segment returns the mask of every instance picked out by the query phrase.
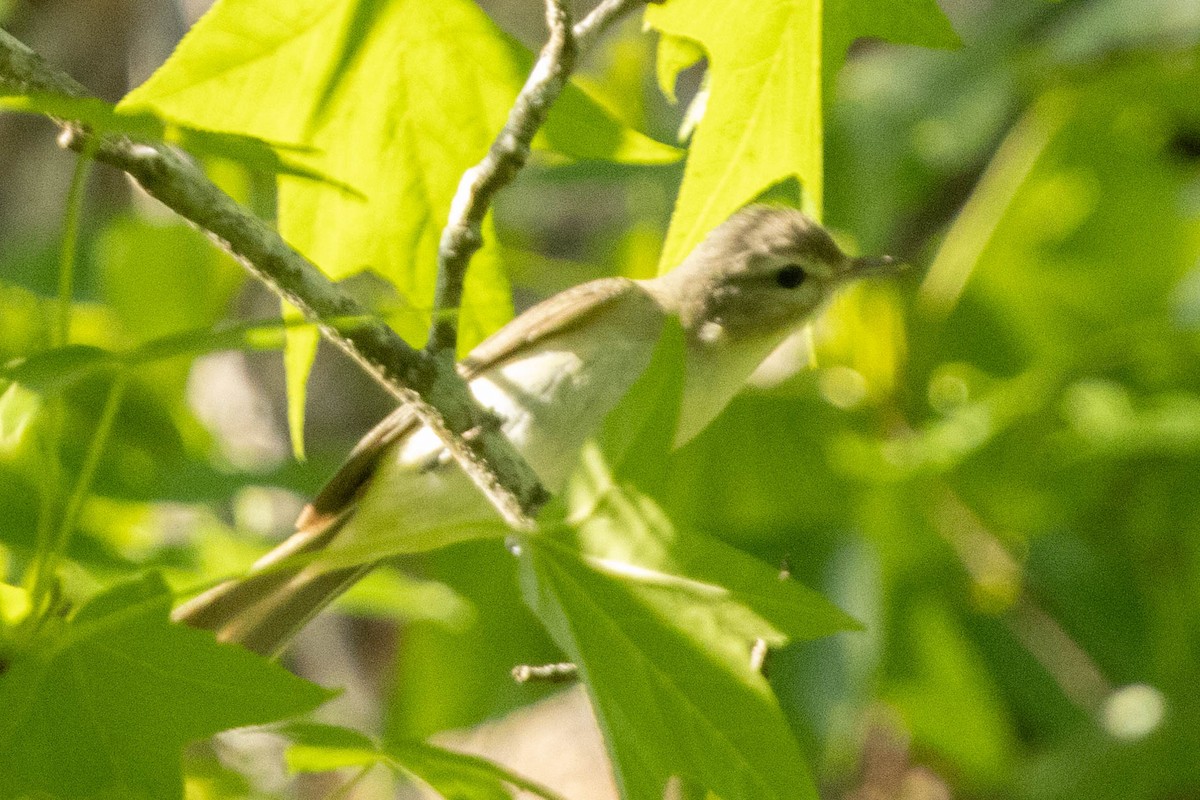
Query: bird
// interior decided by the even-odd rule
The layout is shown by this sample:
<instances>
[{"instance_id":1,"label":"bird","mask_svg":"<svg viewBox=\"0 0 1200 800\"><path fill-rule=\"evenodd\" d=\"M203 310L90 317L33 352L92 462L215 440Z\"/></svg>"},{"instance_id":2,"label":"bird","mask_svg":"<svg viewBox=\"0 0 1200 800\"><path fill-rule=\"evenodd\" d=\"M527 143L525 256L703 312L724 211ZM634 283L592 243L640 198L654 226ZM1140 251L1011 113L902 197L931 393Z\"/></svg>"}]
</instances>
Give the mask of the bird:
<instances>
[{"instance_id":1,"label":"bird","mask_svg":"<svg viewBox=\"0 0 1200 800\"><path fill-rule=\"evenodd\" d=\"M791 207L752 204L741 209L716 228L674 269L653 279L602 278L566 290L530 308L472 350L457 368L478 402L501 419L501 428L552 494L562 488L587 442L649 364L667 317L677 318L685 338L682 397L674 443L677 448L693 438L727 405L760 363L789 335L814 319L841 286L861 278L892 273L899 266L891 257L848 257L823 226ZM360 440L341 468L299 515L294 533L254 563L244 576L220 583L177 606L172 618L269 657L278 655L311 618L385 559L497 532L498 514L450 457L442 441L405 406L400 406Z\"/></svg>"}]
</instances>

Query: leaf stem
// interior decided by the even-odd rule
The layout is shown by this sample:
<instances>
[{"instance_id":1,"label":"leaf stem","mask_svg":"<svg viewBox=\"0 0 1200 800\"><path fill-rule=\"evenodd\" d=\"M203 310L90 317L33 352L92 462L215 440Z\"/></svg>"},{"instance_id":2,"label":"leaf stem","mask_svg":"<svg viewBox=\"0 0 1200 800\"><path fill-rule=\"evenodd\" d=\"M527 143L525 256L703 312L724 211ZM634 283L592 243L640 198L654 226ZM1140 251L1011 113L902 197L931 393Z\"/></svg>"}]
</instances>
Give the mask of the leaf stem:
<instances>
[{"instance_id":1,"label":"leaf stem","mask_svg":"<svg viewBox=\"0 0 1200 800\"><path fill-rule=\"evenodd\" d=\"M45 424L42 437L42 454L43 468L38 520L35 536L35 553L32 574L31 600L34 611L42 609L42 602L49 592L49 582L56 564L54 526L56 502L58 498L61 469L58 447L62 432L65 412L61 398L53 397L45 405ZM52 347L62 347L69 342L79 235L87 178L90 172L94 147L88 147L77 156L65 204L59 266L57 302L49 338Z\"/></svg>"},{"instance_id":2,"label":"leaf stem","mask_svg":"<svg viewBox=\"0 0 1200 800\"><path fill-rule=\"evenodd\" d=\"M126 372L118 372L112 383L82 466L59 523L57 531L52 538L48 536L47 547L40 559L31 594L31 600L34 608L40 608L41 601L49 592L51 579L58 564L62 559L76 527L80 513L91 489L92 482L111 433L127 387L129 378Z\"/></svg>"},{"instance_id":3,"label":"leaf stem","mask_svg":"<svg viewBox=\"0 0 1200 800\"><path fill-rule=\"evenodd\" d=\"M43 610L42 596L49 593L48 579L53 570L49 565L53 548L55 511L60 492L61 466L58 450L58 443L61 437L61 424L63 413L61 398L52 396L46 404L44 426L40 432L41 487L37 527L35 533L35 549L32 563L29 569L29 585L31 606L30 623L36 625Z\"/></svg>"},{"instance_id":4,"label":"leaf stem","mask_svg":"<svg viewBox=\"0 0 1200 800\"><path fill-rule=\"evenodd\" d=\"M452 202L449 217L440 237L433 313L426 350L444 363L454 363L458 343L458 310L461 305L466 273L473 255L483 246L482 225L496 194L514 180L529 158L533 139L548 117L550 109L565 87L579 56L619 17L645 4L648 0L603 0L582 20L573 26L566 0L546 0L546 18L549 36L510 111L506 122L482 160L463 174Z\"/></svg>"},{"instance_id":5,"label":"leaf stem","mask_svg":"<svg viewBox=\"0 0 1200 800\"><path fill-rule=\"evenodd\" d=\"M63 230L59 264L58 296L55 322L51 329L51 346L63 346L69 341L80 224L86 184L95 147L89 143L77 157L70 187L68 192L63 222Z\"/></svg>"}]
</instances>

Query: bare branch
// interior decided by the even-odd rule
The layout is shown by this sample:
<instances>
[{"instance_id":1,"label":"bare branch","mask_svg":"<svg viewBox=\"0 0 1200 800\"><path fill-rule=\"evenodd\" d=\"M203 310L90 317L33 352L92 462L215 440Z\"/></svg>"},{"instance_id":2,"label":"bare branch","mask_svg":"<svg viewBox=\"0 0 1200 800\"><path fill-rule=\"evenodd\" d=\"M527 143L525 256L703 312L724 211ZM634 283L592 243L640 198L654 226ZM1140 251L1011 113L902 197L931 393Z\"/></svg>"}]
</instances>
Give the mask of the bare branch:
<instances>
[{"instance_id":1,"label":"bare branch","mask_svg":"<svg viewBox=\"0 0 1200 800\"><path fill-rule=\"evenodd\" d=\"M495 417L477 405L452 363L440 361L412 348L384 323L339 290L324 274L283 240L274 229L237 204L182 155L160 143L139 143L120 136L95 137L80 125L64 122L63 144L79 152L89 148L96 159L129 173L148 193L205 232L276 293L301 309L308 319L318 325L324 336L345 351L399 400L412 405L419 417L439 435L455 458L511 526L522 529L532 528L532 516L548 496L536 475L500 430ZM50 66L23 44L0 29L0 93L48 93L87 97L87 91L70 77Z\"/></svg>"},{"instance_id":2,"label":"bare branch","mask_svg":"<svg viewBox=\"0 0 1200 800\"><path fill-rule=\"evenodd\" d=\"M512 181L528 160L531 143L574 67L576 52L569 12L563 0L546 0L546 17L550 35L516 100L505 124L482 161L464 173L452 202L449 219L441 234L433 315L427 350L445 360L453 362L458 338L457 311L461 301L465 276L470 260L483 244L481 227L496 192Z\"/></svg>"},{"instance_id":3,"label":"bare branch","mask_svg":"<svg viewBox=\"0 0 1200 800\"><path fill-rule=\"evenodd\" d=\"M597 6L575 25L573 30L577 50L581 53L588 51L598 38L613 23L627 13L648 3L660 4L665 0L602 0Z\"/></svg>"},{"instance_id":4,"label":"bare branch","mask_svg":"<svg viewBox=\"0 0 1200 800\"><path fill-rule=\"evenodd\" d=\"M443 361L453 361L458 339L458 309L461 303L465 276L471 259L483 244L481 226L497 192L512 181L528 159L533 138L544 123L551 107L565 86L579 56L618 17L644 4L648 0L603 0L581 21L572 28L565 0L546 0L546 17L550 35L515 102L504 125L481 162L464 173L452 203L448 221L441 234L433 314L427 350Z\"/></svg>"}]
</instances>

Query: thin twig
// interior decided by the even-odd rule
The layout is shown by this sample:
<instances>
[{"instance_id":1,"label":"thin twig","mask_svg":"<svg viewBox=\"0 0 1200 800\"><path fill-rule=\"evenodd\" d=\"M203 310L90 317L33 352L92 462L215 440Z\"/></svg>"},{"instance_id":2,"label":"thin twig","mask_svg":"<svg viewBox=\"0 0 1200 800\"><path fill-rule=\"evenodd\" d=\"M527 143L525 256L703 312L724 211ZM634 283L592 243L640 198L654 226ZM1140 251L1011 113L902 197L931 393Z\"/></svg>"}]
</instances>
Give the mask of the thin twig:
<instances>
[{"instance_id":1,"label":"thin twig","mask_svg":"<svg viewBox=\"0 0 1200 800\"><path fill-rule=\"evenodd\" d=\"M531 529L533 515L548 496L536 475L500 430L494 416L477 405L451 363L444 363L410 347L384 323L338 289L324 274L283 240L274 229L237 204L182 155L160 143L143 144L120 136L96 137L77 124L63 123L65 144L78 152L93 148L96 159L128 173L151 195L205 232L276 293L296 306L329 338L402 402L411 404L420 419L439 436L462 467L512 527ZM26 46L0 29L0 93L24 94L51 93L79 97L89 96L84 88L64 73L49 66ZM327 320L362 320L337 327ZM470 443L462 437L471 431Z\"/></svg>"},{"instance_id":2,"label":"thin twig","mask_svg":"<svg viewBox=\"0 0 1200 800\"><path fill-rule=\"evenodd\" d=\"M69 343L73 304L79 232L84 200L84 191L92 163L92 153L84 152L78 155L66 202L59 267L58 304L55 323L51 332L51 345L57 347Z\"/></svg>"},{"instance_id":3,"label":"thin twig","mask_svg":"<svg viewBox=\"0 0 1200 800\"><path fill-rule=\"evenodd\" d=\"M38 604L46 590L45 583L52 577L67 551L68 546L77 526L82 509L90 494L94 478L110 437L128 385L128 374L120 373L115 378L110 388L95 429L85 458L60 520L57 533L51 542L49 551L42 556L32 592L35 608L40 608Z\"/></svg>"},{"instance_id":4,"label":"thin twig","mask_svg":"<svg viewBox=\"0 0 1200 800\"><path fill-rule=\"evenodd\" d=\"M546 0L546 19L550 34L510 112L507 121L481 162L464 173L452 202L448 221L441 234L433 315L427 350L444 362L453 362L457 347L458 333L458 309L461 303L465 277L470 261L483 244L482 224L497 192L512 181L528 160L533 138L544 123L551 107L565 86L579 56L620 16L645 4L648 0L604 0L573 28L565 0Z\"/></svg>"},{"instance_id":5,"label":"thin twig","mask_svg":"<svg viewBox=\"0 0 1200 800\"><path fill-rule=\"evenodd\" d=\"M587 52L608 27L625 14L648 3L660 4L665 0L603 0L596 7L574 26L573 33L578 53Z\"/></svg>"},{"instance_id":6,"label":"thin twig","mask_svg":"<svg viewBox=\"0 0 1200 800\"><path fill-rule=\"evenodd\" d=\"M531 143L574 67L576 51L570 16L564 0L546 0L546 19L550 35L509 113L508 119L481 162L464 173L452 202L448 221L440 237L433 317L427 349L431 353L453 363L458 337L457 310L461 302L465 276L470 260L483 244L481 227L495 194L513 180L528 160Z\"/></svg>"},{"instance_id":7,"label":"thin twig","mask_svg":"<svg viewBox=\"0 0 1200 800\"><path fill-rule=\"evenodd\" d=\"M517 683L522 684L533 682L551 684L572 682L578 679L578 667L573 663L567 662L539 665L518 665L511 670L512 679Z\"/></svg>"}]
</instances>

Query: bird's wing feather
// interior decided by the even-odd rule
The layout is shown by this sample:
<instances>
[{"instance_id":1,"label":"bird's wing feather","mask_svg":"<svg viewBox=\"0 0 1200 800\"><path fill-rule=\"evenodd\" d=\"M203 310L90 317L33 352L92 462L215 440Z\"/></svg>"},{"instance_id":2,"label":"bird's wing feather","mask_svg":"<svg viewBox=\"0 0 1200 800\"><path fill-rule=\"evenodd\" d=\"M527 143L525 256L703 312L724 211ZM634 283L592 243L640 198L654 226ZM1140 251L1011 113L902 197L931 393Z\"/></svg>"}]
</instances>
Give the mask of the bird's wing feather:
<instances>
[{"instance_id":1,"label":"bird's wing feather","mask_svg":"<svg viewBox=\"0 0 1200 800\"><path fill-rule=\"evenodd\" d=\"M596 280L564 291L530 308L476 347L459 365L459 373L468 381L519 356L529 347L584 323L637 287L630 279L613 277ZM379 461L392 445L418 429L421 424L410 407L400 406L382 421L360 441L341 468L307 507L297 521L297 529L304 530L340 514L354 502L369 483Z\"/></svg>"},{"instance_id":2,"label":"bird's wing feather","mask_svg":"<svg viewBox=\"0 0 1200 800\"><path fill-rule=\"evenodd\" d=\"M476 347L459 365L460 372L467 381L519 355L530 345L567 331L589 320L616 300L635 290L637 285L627 278L613 277L592 281L563 291L530 308Z\"/></svg>"},{"instance_id":3,"label":"bird's wing feather","mask_svg":"<svg viewBox=\"0 0 1200 800\"><path fill-rule=\"evenodd\" d=\"M263 654L273 653L309 617L374 565L369 564L328 571L302 565L291 567L281 566L289 559L313 553L330 544L353 515L356 502L369 485L379 463L392 446L420 428L420 422L410 407L402 406L387 416L357 444L345 463L298 518L295 533L259 560L246 578L226 582L180 606L173 615L173 619L213 631L223 640L240 642ZM528 349L586 322L637 288L632 281L620 278L601 279L563 292L526 311L472 351L459 366L460 374L469 381L519 356Z\"/></svg>"}]
</instances>

